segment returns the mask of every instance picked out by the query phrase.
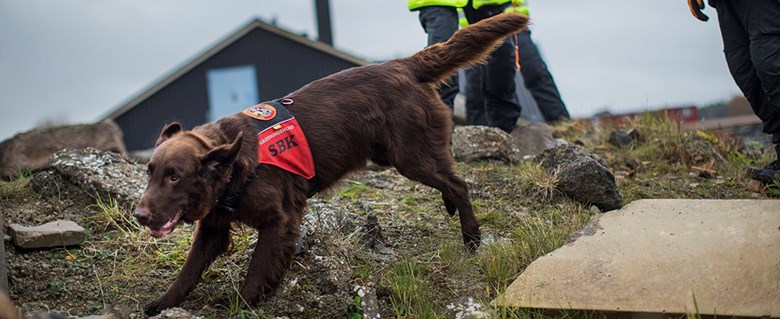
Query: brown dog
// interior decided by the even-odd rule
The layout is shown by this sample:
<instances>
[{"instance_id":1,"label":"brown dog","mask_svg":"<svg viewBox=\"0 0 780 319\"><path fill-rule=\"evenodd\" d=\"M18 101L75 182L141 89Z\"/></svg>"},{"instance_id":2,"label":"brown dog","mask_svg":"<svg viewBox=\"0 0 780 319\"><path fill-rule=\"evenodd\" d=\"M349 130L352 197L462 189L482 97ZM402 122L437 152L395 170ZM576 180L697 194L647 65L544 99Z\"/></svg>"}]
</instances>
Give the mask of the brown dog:
<instances>
[{"instance_id":1,"label":"brown dog","mask_svg":"<svg viewBox=\"0 0 780 319\"><path fill-rule=\"evenodd\" d=\"M470 249L479 246L480 230L472 210L466 183L455 175L449 148L452 126L450 110L442 103L436 91L438 85L453 75L457 69L481 63L509 35L527 27L528 17L516 14L502 14L458 31L448 42L431 46L410 57L346 70L311 83L288 95L288 109L295 116L307 137L316 170L316 181L319 191L328 189L347 173L364 168L369 160L381 165L393 165L403 176L440 190L446 209L452 215L458 210L464 242ZM199 221L191 249L180 274L164 295L146 306L146 313L151 314L178 305L196 285L202 273L216 257L227 249L230 242L229 230L232 222L240 222L259 230L258 244L253 253L245 280L240 290L241 298L250 303L277 287L293 257L310 185L305 178L271 165L258 164L258 134L251 118L240 113L186 131L177 123L168 124L162 131L148 166L149 180L146 190L134 214L140 223L149 227L154 237L168 235L178 223Z\"/></svg>"}]
</instances>

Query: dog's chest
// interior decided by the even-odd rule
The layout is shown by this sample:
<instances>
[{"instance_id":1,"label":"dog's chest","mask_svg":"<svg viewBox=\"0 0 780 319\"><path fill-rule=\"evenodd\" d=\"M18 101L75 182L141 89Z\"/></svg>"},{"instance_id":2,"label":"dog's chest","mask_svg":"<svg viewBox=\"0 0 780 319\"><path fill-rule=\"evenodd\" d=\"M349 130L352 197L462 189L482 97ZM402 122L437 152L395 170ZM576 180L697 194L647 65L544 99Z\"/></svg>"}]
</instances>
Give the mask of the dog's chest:
<instances>
[{"instance_id":1,"label":"dog's chest","mask_svg":"<svg viewBox=\"0 0 780 319\"><path fill-rule=\"evenodd\" d=\"M243 110L243 114L253 119L252 122L257 130L258 163L273 165L310 180L315 176L315 168L309 145L302 129L295 118L279 100L274 100L261 103Z\"/></svg>"}]
</instances>

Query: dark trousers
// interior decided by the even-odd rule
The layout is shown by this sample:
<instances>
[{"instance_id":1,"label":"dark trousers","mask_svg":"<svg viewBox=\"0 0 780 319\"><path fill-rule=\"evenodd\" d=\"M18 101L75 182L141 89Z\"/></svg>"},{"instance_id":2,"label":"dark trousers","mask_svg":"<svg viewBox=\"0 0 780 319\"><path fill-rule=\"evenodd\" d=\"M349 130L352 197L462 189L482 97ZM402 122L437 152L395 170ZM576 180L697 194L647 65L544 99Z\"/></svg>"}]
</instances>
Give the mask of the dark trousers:
<instances>
[{"instance_id":1,"label":"dark trousers","mask_svg":"<svg viewBox=\"0 0 780 319\"><path fill-rule=\"evenodd\" d=\"M717 9L718 19L724 44L724 51L727 63L734 80L748 100L755 113L763 121L763 131L772 135L772 142L780 145L780 0L718 0L713 2Z\"/></svg>"},{"instance_id":2,"label":"dark trousers","mask_svg":"<svg viewBox=\"0 0 780 319\"><path fill-rule=\"evenodd\" d=\"M453 7L435 6L420 8L419 19L423 28L428 36L428 46L438 43L447 41L458 29L458 18L456 9ZM439 87L439 94L442 100L450 109L454 109L454 100L459 90L458 77L456 73L448 82Z\"/></svg>"},{"instance_id":3,"label":"dark trousers","mask_svg":"<svg viewBox=\"0 0 780 319\"><path fill-rule=\"evenodd\" d=\"M526 30L518 33L518 50L520 58L521 70L525 86L533 96L546 122L553 122L570 119L570 116L551 75L535 44L532 40L530 31ZM484 102L481 95L482 91L478 88L472 90L471 87L467 87L467 123L475 125L488 125L484 107L480 107ZM481 82L483 65L466 71L466 77L469 84Z\"/></svg>"},{"instance_id":4,"label":"dark trousers","mask_svg":"<svg viewBox=\"0 0 780 319\"><path fill-rule=\"evenodd\" d=\"M484 109L487 124L509 132L514 128L522 110L517 100L514 79L516 69L514 65L514 43L510 38L492 53L488 63L479 67L481 71L478 80L467 82L468 91L479 90L482 101L480 109ZM423 27L428 34L429 45L447 40L457 30L458 24L457 10L453 7L429 6L420 9L420 20ZM499 13L503 11L504 6L483 6L479 10L475 10L469 5L463 9L470 24ZM454 98L458 91L457 78L451 80L449 84L441 87L439 92L442 99L448 106L452 107ZM467 102L467 110L471 106L476 104ZM467 100L471 98L467 91Z\"/></svg>"}]
</instances>

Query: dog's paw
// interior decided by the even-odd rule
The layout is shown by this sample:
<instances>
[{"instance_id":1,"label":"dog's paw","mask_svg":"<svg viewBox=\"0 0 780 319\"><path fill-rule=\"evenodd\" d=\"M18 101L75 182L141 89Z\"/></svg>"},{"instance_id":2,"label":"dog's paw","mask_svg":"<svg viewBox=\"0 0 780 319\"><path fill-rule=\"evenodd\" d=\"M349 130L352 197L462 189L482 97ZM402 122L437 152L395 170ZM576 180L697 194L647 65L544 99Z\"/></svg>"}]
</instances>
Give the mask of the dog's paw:
<instances>
[{"instance_id":1,"label":"dog's paw","mask_svg":"<svg viewBox=\"0 0 780 319\"><path fill-rule=\"evenodd\" d=\"M160 298L148 304L144 307L144 313L148 316L153 316L158 314L162 311L164 310L175 306L176 305L165 301L164 298Z\"/></svg>"},{"instance_id":2,"label":"dog's paw","mask_svg":"<svg viewBox=\"0 0 780 319\"><path fill-rule=\"evenodd\" d=\"M468 234L464 232L463 235L464 244L468 249L468 250L472 252L476 251L479 247L481 243L481 237L480 233L472 234Z\"/></svg>"}]
</instances>

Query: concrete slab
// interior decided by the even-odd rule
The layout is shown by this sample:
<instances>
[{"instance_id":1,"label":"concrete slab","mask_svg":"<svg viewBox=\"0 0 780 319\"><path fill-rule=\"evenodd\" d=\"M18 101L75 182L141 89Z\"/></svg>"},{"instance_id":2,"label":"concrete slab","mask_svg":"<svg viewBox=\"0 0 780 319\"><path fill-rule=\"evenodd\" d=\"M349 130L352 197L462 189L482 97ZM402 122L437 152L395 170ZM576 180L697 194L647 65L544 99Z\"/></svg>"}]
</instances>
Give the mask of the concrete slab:
<instances>
[{"instance_id":1,"label":"concrete slab","mask_svg":"<svg viewBox=\"0 0 780 319\"><path fill-rule=\"evenodd\" d=\"M509 306L554 309L577 309L626 312L655 313L695 313L694 296L701 314L780 317L780 201L760 200L638 200L619 210L600 215L572 242L534 261L507 289L504 295L493 302Z\"/></svg>"}]
</instances>

